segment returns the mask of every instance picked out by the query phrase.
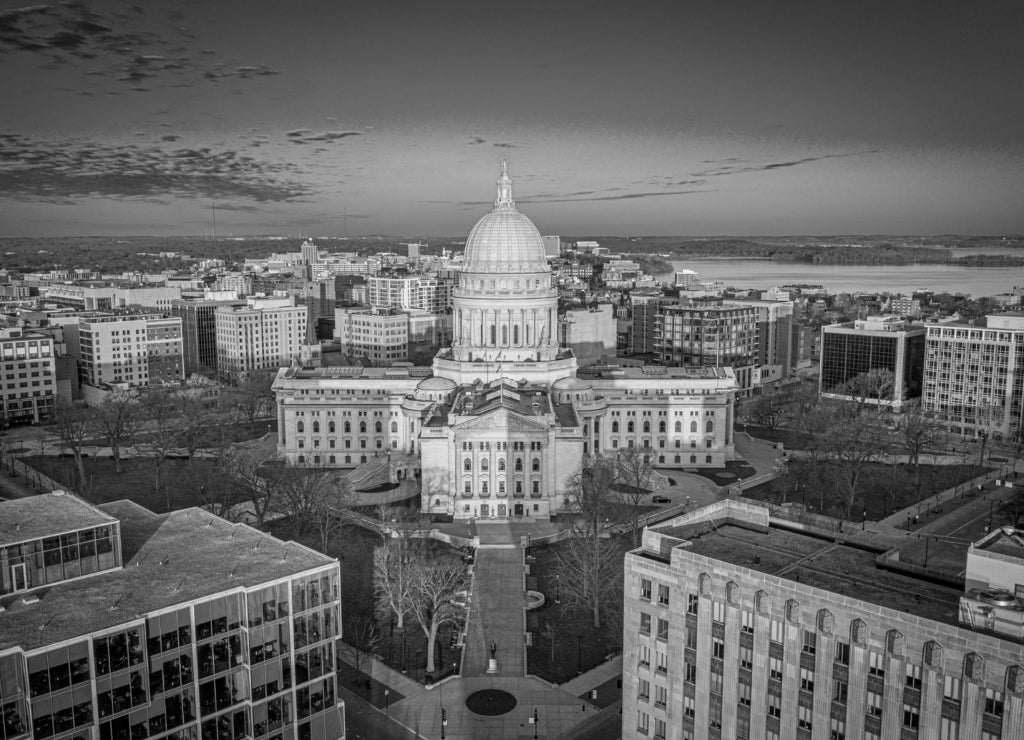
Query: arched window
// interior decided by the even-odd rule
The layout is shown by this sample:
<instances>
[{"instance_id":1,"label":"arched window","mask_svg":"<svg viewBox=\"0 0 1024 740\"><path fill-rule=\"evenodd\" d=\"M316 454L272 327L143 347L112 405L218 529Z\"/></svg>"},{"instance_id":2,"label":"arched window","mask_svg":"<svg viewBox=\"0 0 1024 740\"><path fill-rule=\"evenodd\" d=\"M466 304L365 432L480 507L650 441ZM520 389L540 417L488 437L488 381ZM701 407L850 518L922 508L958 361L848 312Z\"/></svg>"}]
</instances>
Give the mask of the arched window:
<instances>
[{"instance_id":1,"label":"arched window","mask_svg":"<svg viewBox=\"0 0 1024 740\"><path fill-rule=\"evenodd\" d=\"M392 421L391 426L391 432L395 435L398 431L398 426L397 421Z\"/></svg>"},{"instance_id":2,"label":"arched window","mask_svg":"<svg viewBox=\"0 0 1024 740\"><path fill-rule=\"evenodd\" d=\"M298 433L304 433L304 422L302 421L298 421L296 426L297 432Z\"/></svg>"},{"instance_id":3,"label":"arched window","mask_svg":"<svg viewBox=\"0 0 1024 740\"><path fill-rule=\"evenodd\" d=\"M675 433L681 433L682 427L682 422L677 420L675 423L674 428Z\"/></svg>"},{"instance_id":4,"label":"arched window","mask_svg":"<svg viewBox=\"0 0 1024 740\"><path fill-rule=\"evenodd\" d=\"M515 471L520 473L523 469L523 462L522 458L515 458Z\"/></svg>"},{"instance_id":5,"label":"arched window","mask_svg":"<svg viewBox=\"0 0 1024 740\"><path fill-rule=\"evenodd\" d=\"M508 326L503 324L501 328L502 345L508 345Z\"/></svg>"},{"instance_id":6,"label":"arched window","mask_svg":"<svg viewBox=\"0 0 1024 740\"><path fill-rule=\"evenodd\" d=\"M627 433L634 433L635 431L635 424L632 420L627 423Z\"/></svg>"},{"instance_id":7,"label":"arched window","mask_svg":"<svg viewBox=\"0 0 1024 740\"><path fill-rule=\"evenodd\" d=\"M697 433L698 429L698 426L696 421L691 421L690 426L690 433Z\"/></svg>"},{"instance_id":8,"label":"arched window","mask_svg":"<svg viewBox=\"0 0 1024 740\"><path fill-rule=\"evenodd\" d=\"M618 433L619 431L619 422L617 421L613 421L612 424L612 430L611 428L612 433Z\"/></svg>"},{"instance_id":9,"label":"arched window","mask_svg":"<svg viewBox=\"0 0 1024 740\"><path fill-rule=\"evenodd\" d=\"M539 471L540 469L540 462L539 458L533 458L531 467L532 471Z\"/></svg>"},{"instance_id":10,"label":"arched window","mask_svg":"<svg viewBox=\"0 0 1024 740\"><path fill-rule=\"evenodd\" d=\"M659 422L659 433L665 433L666 431L666 422L663 420Z\"/></svg>"},{"instance_id":11,"label":"arched window","mask_svg":"<svg viewBox=\"0 0 1024 740\"><path fill-rule=\"evenodd\" d=\"M520 328L518 324L513 327L513 341L516 346L520 343Z\"/></svg>"},{"instance_id":12,"label":"arched window","mask_svg":"<svg viewBox=\"0 0 1024 740\"><path fill-rule=\"evenodd\" d=\"M468 457L464 459L464 471L469 472L472 470L472 463L471 458Z\"/></svg>"},{"instance_id":13,"label":"arched window","mask_svg":"<svg viewBox=\"0 0 1024 740\"><path fill-rule=\"evenodd\" d=\"M498 471L505 471L506 469L506 464L505 459L502 458L498 460L498 468L497 466Z\"/></svg>"},{"instance_id":14,"label":"arched window","mask_svg":"<svg viewBox=\"0 0 1024 740\"><path fill-rule=\"evenodd\" d=\"M362 434L366 433L366 422L364 421L359 423L359 432Z\"/></svg>"},{"instance_id":15,"label":"arched window","mask_svg":"<svg viewBox=\"0 0 1024 740\"><path fill-rule=\"evenodd\" d=\"M505 481L501 479L498 483L498 493L501 494L505 494L506 492L506 488Z\"/></svg>"},{"instance_id":16,"label":"arched window","mask_svg":"<svg viewBox=\"0 0 1024 740\"><path fill-rule=\"evenodd\" d=\"M490 344L492 345L496 344L496 327L493 323L490 326Z\"/></svg>"},{"instance_id":17,"label":"arched window","mask_svg":"<svg viewBox=\"0 0 1024 740\"><path fill-rule=\"evenodd\" d=\"M522 494L523 490L521 481L516 481L515 486L515 493L518 494Z\"/></svg>"},{"instance_id":18,"label":"arched window","mask_svg":"<svg viewBox=\"0 0 1024 740\"><path fill-rule=\"evenodd\" d=\"M383 430L383 426L381 421L377 421L375 424L375 433L380 434Z\"/></svg>"},{"instance_id":19,"label":"arched window","mask_svg":"<svg viewBox=\"0 0 1024 740\"><path fill-rule=\"evenodd\" d=\"M708 435L714 433L714 420L708 420L705 425L705 430Z\"/></svg>"},{"instance_id":20,"label":"arched window","mask_svg":"<svg viewBox=\"0 0 1024 740\"><path fill-rule=\"evenodd\" d=\"M351 433L351 424L348 420L344 422L344 428L343 426L344 433Z\"/></svg>"},{"instance_id":21,"label":"arched window","mask_svg":"<svg viewBox=\"0 0 1024 740\"><path fill-rule=\"evenodd\" d=\"M329 433L335 433L336 429L336 425L334 421L330 421L328 425L328 429Z\"/></svg>"},{"instance_id":22,"label":"arched window","mask_svg":"<svg viewBox=\"0 0 1024 740\"><path fill-rule=\"evenodd\" d=\"M314 421L313 424L313 428L312 426L313 433L319 433L320 431L320 425L319 421Z\"/></svg>"},{"instance_id":23,"label":"arched window","mask_svg":"<svg viewBox=\"0 0 1024 740\"><path fill-rule=\"evenodd\" d=\"M488 483L487 481L483 481L481 485L481 491L482 495L487 495L489 491Z\"/></svg>"},{"instance_id":24,"label":"arched window","mask_svg":"<svg viewBox=\"0 0 1024 740\"><path fill-rule=\"evenodd\" d=\"M486 471L489 469L489 464L488 460L485 458L481 460L481 465L480 463L481 470Z\"/></svg>"},{"instance_id":25,"label":"arched window","mask_svg":"<svg viewBox=\"0 0 1024 740\"><path fill-rule=\"evenodd\" d=\"M464 493L467 494L471 494L472 491L471 486L471 481L467 479L464 483Z\"/></svg>"},{"instance_id":26,"label":"arched window","mask_svg":"<svg viewBox=\"0 0 1024 740\"><path fill-rule=\"evenodd\" d=\"M650 422L648 421L644 421L643 424L643 433L646 434L650 433Z\"/></svg>"}]
</instances>

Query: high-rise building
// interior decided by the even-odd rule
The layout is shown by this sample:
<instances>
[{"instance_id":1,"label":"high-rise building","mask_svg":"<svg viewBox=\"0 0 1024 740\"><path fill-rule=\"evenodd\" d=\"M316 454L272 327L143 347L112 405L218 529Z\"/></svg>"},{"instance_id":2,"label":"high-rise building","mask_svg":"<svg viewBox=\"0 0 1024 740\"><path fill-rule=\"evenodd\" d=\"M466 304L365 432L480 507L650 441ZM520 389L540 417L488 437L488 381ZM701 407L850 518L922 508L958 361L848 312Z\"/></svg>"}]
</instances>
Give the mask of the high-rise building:
<instances>
[{"instance_id":1,"label":"high-rise building","mask_svg":"<svg viewBox=\"0 0 1024 740\"><path fill-rule=\"evenodd\" d=\"M846 545L831 532L819 536L772 519L766 507L729 498L644 530L643 544L625 558L622 737L626 740L654 737L678 740L721 738L819 738L880 740L884 738L1024 740L1024 530L997 529L975 544L968 554L965 587L946 585L918 566L885 556L882 548Z\"/></svg>"},{"instance_id":2,"label":"high-rise building","mask_svg":"<svg viewBox=\"0 0 1024 740\"><path fill-rule=\"evenodd\" d=\"M974 324L956 323L928 325L925 343L924 378L922 405L927 412L947 423L950 431L965 436L996 434L1007 441L1020 440L1024 422L1024 313L992 315Z\"/></svg>"},{"instance_id":3,"label":"high-rise building","mask_svg":"<svg viewBox=\"0 0 1024 740\"><path fill-rule=\"evenodd\" d=\"M0 328L0 428L4 428L13 422L29 421L37 424L51 413L56 402L57 386L53 339L47 335L15 328Z\"/></svg>"},{"instance_id":4,"label":"high-rise building","mask_svg":"<svg viewBox=\"0 0 1024 740\"><path fill-rule=\"evenodd\" d=\"M631 354L643 354L657 351L658 335L657 329L663 308L675 303L675 298L665 295L659 290L634 290L629 295L629 332L626 351Z\"/></svg>"},{"instance_id":5,"label":"high-rise building","mask_svg":"<svg viewBox=\"0 0 1024 740\"><path fill-rule=\"evenodd\" d=\"M213 378L217 376L217 356L215 311L220 307L239 307L247 305L243 301L197 300L179 300L172 301L171 314L181 318L184 362L184 369L186 376L198 374Z\"/></svg>"},{"instance_id":6,"label":"high-rise building","mask_svg":"<svg viewBox=\"0 0 1024 740\"><path fill-rule=\"evenodd\" d=\"M367 301L372 307L387 308L419 309L435 313L450 312L452 295L455 287L454 277L441 277L437 275L417 275L394 275L372 276L367 279Z\"/></svg>"},{"instance_id":7,"label":"high-rise building","mask_svg":"<svg viewBox=\"0 0 1024 740\"><path fill-rule=\"evenodd\" d=\"M432 366L288 368L280 371L274 384L278 406L278 453L291 463L349 467L369 462L371 457L389 455L420 471L422 511L461 519L533 517L544 518L571 507L568 481L586 456L629 447L639 448L652 464L718 467L734 457L733 419L736 384L731 369L715 367L679 368L596 365L578 368L575 353L559 344L557 292L538 228L514 206L511 179L503 167L494 208L477 222L467 238L463 268L453 297L452 342L435 355Z\"/></svg>"},{"instance_id":8,"label":"high-rise building","mask_svg":"<svg viewBox=\"0 0 1024 740\"><path fill-rule=\"evenodd\" d=\"M159 516L127 500L95 507L69 494L56 492L0 503L0 727L0 738L11 740L153 738L344 738L344 709L336 688L335 644L340 634L340 573L337 561L292 542L284 542L242 524L231 524L197 507Z\"/></svg>"},{"instance_id":9,"label":"high-rise building","mask_svg":"<svg viewBox=\"0 0 1024 740\"><path fill-rule=\"evenodd\" d=\"M755 370L759 365L759 326L760 313L757 307L726 303L720 298L692 299L685 304L663 306L656 319L654 350L663 364L674 366L727 366L733 369L742 394L749 394L754 387Z\"/></svg>"},{"instance_id":10,"label":"high-rise building","mask_svg":"<svg viewBox=\"0 0 1024 740\"><path fill-rule=\"evenodd\" d=\"M124 384L135 387L179 383L184 379L182 332L182 318L159 314L98 314L79 317L77 323L66 325L64 331L69 353L77 358L79 380L82 385L97 386L108 384Z\"/></svg>"},{"instance_id":11,"label":"high-rise building","mask_svg":"<svg viewBox=\"0 0 1024 740\"><path fill-rule=\"evenodd\" d=\"M925 330L923 326L913 326L891 315L884 315L848 323L825 326L821 331L819 392L826 397L851 399L856 398L872 404L884 404L898 411L907 400L920 397L921 393L925 351ZM885 370L892 373L892 385L884 390L881 398L874 397L850 381L873 370Z\"/></svg>"},{"instance_id":12,"label":"high-rise building","mask_svg":"<svg viewBox=\"0 0 1024 740\"><path fill-rule=\"evenodd\" d=\"M217 344L217 372L222 380L233 380L241 374L278 368L288 365L301 354L301 348L306 344L308 310L307 306L296 306L293 296L249 298L243 307L219 307L215 313Z\"/></svg>"}]
</instances>

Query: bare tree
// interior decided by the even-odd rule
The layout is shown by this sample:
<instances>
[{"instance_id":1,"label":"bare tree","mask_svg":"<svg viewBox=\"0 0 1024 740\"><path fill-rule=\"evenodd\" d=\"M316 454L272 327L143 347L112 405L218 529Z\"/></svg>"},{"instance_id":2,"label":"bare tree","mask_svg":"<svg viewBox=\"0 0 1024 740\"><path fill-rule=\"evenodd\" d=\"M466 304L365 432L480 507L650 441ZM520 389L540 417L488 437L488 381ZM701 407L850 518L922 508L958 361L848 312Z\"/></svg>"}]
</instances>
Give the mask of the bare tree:
<instances>
[{"instance_id":1,"label":"bare tree","mask_svg":"<svg viewBox=\"0 0 1024 740\"><path fill-rule=\"evenodd\" d=\"M350 504L350 491L344 479L331 469L313 466L289 466L268 464L263 474L271 479L271 484L276 490L276 496L279 511L290 519L293 536L298 537L314 529L322 538L330 535L332 525L326 518L338 515L342 509Z\"/></svg>"},{"instance_id":2,"label":"bare tree","mask_svg":"<svg viewBox=\"0 0 1024 740\"><path fill-rule=\"evenodd\" d=\"M394 614L399 630L405 630L405 617L412 612L413 586L413 562L418 557L417 548L412 548L411 543L398 536L384 538L383 543L374 550L373 568L375 599L380 609Z\"/></svg>"},{"instance_id":3,"label":"bare tree","mask_svg":"<svg viewBox=\"0 0 1024 740\"><path fill-rule=\"evenodd\" d=\"M594 628L601 628L604 612L613 605L617 584L621 584L623 551L610 536L614 528L620 524L621 509L617 504L617 496L612 488L616 484L617 470L613 459L594 457L569 479L570 507L575 513L571 527L573 536L560 544L556 552L563 600L568 610L583 609L590 611Z\"/></svg>"},{"instance_id":4,"label":"bare tree","mask_svg":"<svg viewBox=\"0 0 1024 740\"><path fill-rule=\"evenodd\" d=\"M438 633L443 624L458 622L463 608L454 601L458 592L468 589L469 579L468 567L462 559L447 551L436 548L424 548L422 555L411 563L411 611L427 639L427 660L425 669L428 674L435 673L435 652Z\"/></svg>"},{"instance_id":5,"label":"bare tree","mask_svg":"<svg viewBox=\"0 0 1024 740\"><path fill-rule=\"evenodd\" d=\"M96 410L96 424L98 431L105 439L110 448L116 474L120 474L122 470L121 449L126 444L131 444L139 419L139 406L136 394L124 391L114 391L108 395Z\"/></svg>"},{"instance_id":6,"label":"bare tree","mask_svg":"<svg viewBox=\"0 0 1024 740\"><path fill-rule=\"evenodd\" d=\"M271 515L279 511L277 478L269 473L263 456L258 449L251 447L236 447L223 460L222 467L229 486L227 493L231 494L231 502L226 504L228 510L248 504L257 527L264 530ZM231 493L231 489L236 492L237 498Z\"/></svg>"},{"instance_id":7,"label":"bare tree","mask_svg":"<svg viewBox=\"0 0 1024 740\"><path fill-rule=\"evenodd\" d=\"M177 406L174 399L169 393L162 391L152 391L141 395L139 402L140 420L137 435L136 448L145 453L152 463L154 474L154 490L158 495L162 486L162 471L168 455L179 446L177 437L179 418ZM169 497L166 505L170 508Z\"/></svg>"},{"instance_id":8,"label":"bare tree","mask_svg":"<svg viewBox=\"0 0 1024 740\"><path fill-rule=\"evenodd\" d=\"M230 406L239 412L252 428L257 419L268 416L273 407L274 395L272 391L274 376L266 373L253 373L240 380L236 386L225 392L225 397Z\"/></svg>"},{"instance_id":9,"label":"bare tree","mask_svg":"<svg viewBox=\"0 0 1024 740\"><path fill-rule=\"evenodd\" d=\"M633 547L639 546L640 520L640 510L651 490L651 476L653 469L650 463L650 452L642 448L628 447L617 451L614 460L614 465L616 480L613 486L619 500L629 509Z\"/></svg>"},{"instance_id":10,"label":"bare tree","mask_svg":"<svg viewBox=\"0 0 1024 740\"><path fill-rule=\"evenodd\" d=\"M816 435L814 447L835 473L836 490L839 498L845 505L847 520L851 517L854 505L860 492L859 485L863 474L871 464L880 459L886 450L887 436L876 417L855 410L851 411L837 404L826 407L831 410L832 422L824 431Z\"/></svg>"},{"instance_id":11,"label":"bare tree","mask_svg":"<svg viewBox=\"0 0 1024 740\"><path fill-rule=\"evenodd\" d=\"M884 401L894 401L893 394L895 383L895 377L891 370L884 368L873 368L865 372L857 375L850 379L841 387L840 392L858 398L858 404L862 409L870 398L876 405L876 413L880 413Z\"/></svg>"},{"instance_id":12,"label":"bare tree","mask_svg":"<svg viewBox=\"0 0 1024 740\"><path fill-rule=\"evenodd\" d=\"M369 658L377 652L380 644L380 636L376 616L372 610L364 608L359 608L349 605L343 612L343 631L344 639L338 642L339 657L345 656L348 663L354 667L357 673L362 673Z\"/></svg>"},{"instance_id":13,"label":"bare tree","mask_svg":"<svg viewBox=\"0 0 1024 740\"><path fill-rule=\"evenodd\" d=\"M97 433L95 412L81 403L70 404L64 403L58 403L55 407L49 423L49 428L58 438L64 448L70 451L74 459L78 473L79 489L83 492L87 486L87 481L83 457L83 450L85 443Z\"/></svg>"},{"instance_id":14,"label":"bare tree","mask_svg":"<svg viewBox=\"0 0 1024 740\"><path fill-rule=\"evenodd\" d=\"M921 457L926 451L935 447L940 443L942 436L942 429L936 420L924 412L919 401L905 408L896 421L895 432L896 441L907 455L909 464L914 468L914 480L915 500L920 500L922 483L921 478Z\"/></svg>"}]
</instances>

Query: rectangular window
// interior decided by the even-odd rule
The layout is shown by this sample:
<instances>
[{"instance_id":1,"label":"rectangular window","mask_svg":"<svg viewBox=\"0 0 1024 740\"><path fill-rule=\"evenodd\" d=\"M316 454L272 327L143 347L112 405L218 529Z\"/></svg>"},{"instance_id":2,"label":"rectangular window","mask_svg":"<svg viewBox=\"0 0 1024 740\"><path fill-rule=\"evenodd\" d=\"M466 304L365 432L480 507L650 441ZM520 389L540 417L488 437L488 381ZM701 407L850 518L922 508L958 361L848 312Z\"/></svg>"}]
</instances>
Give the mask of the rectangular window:
<instances>
[{"instance_id":1,"label":"rectangular window","mask_svg":"<svg viewBox=\"0 0 1024 740\"><path fill-rule=\"evenodd\" d=\"M648 579L641 579L640 584L640 598L650 602L652 590L652 582Z\"/></svg>"},{"instance_id":2,"label":"rectangular window","mask_svg":"<svg viewBox=\"0 0 1024 740\"><path fill-rule=\"evenodd\" d=\"M637 728L638 732L644 735L649 734L649 717L646 713L638 711L638 721Z\"/></svg>"},{"instance_id":3,"label":"rectangular window","mask_svg":"<svg viewBox=\"0 0 1024 740\"><path fill-rule=\"evenodd\" d=\"M910 729L917 730L919 726L919 707L910 704L904 703L903 708L903 726Z\"/></svg>"},{"instance_id":4,"label":"rectangular window","mask_svg":"<svg viewBox=\"0 0 1024 740\"><path fill-rule=\"evenodd\" d=\"M845 732L845 721L837 718L830 718L830 740L845 740L846 735Z\"/></svg>"},{"instance_id":5,"label":"rectangular window","mask_svg":"<svg viewBox=\"0 0 1024 740\"><path fill-rule=\"evenodd\" d=\"M833 688L832 701L839 703L846 704L848 699L848 682L838 679L833 679Z\"/></svg>"},{"instance_id":6,"label":"rectangular window","mask_svg":"<svg viewBox=\"0 0 1024 740\"><path fill-rule=\"evenodd\" d=\"M720 623L724 623L725 619L725 604L717 601L712 601L713 621Z\"/></svg>"},{"instance_id":7,"label":"rectangular window","mask_svg":"<svg viewBox=\"0 0 1024 740\"><path fill-rule=\"evenodd\" d=\"M751 705L751 686L742 682L738 683L738 703L743 706L750 707Z\"/></svg>"},{"instance_id":8,"label":"rectangular window","mask_svg":"<svg viewBox=\"0 0 1024 740\"><path fill-rule=\"evenodd\" d=\"M837 641L835 644L835 657L834 655L835 662L848 666L850 659L850 644L842 641Z\"/></svg>"},{"instance_id":9,"label":"rectangular window","mask_svg":"<svg viewBox=\"0 0 1024 740\"><path fill-rule=\"evenodd\" d=\"M770 641L782 644L784 632L782 621L771 619L770 636Z\"/></svg>"},{"instance_id":10,"label":"rectangular window","mask_svg":"<svg viewBox=\"0 0 1024 740\"><path fill-rule=\"evenodd\" d=\"M713 638L712 641L713 652L712 653L713 657L719 659L723 659L725 652L724 641L717 638Z\"/></svg>"},{"instance_id":11,"label":"rectangular window","mask_svg":"<svg viewBox=\"0 0 1024 740\"><path fill-rule=\"evenodd\" d=\"M650 650L648 646L644 645L639 645L639 659L638 661L640 666L650 666Z\"/></svg>"},{"instance_id":12,"label":"rectangular window","mask_svg":"<svg viewBox=\"0 0 1024 740\"><path fill-rule=\"evenodd\" d=\"M684 662L684 681L688 683L695 683L697 672L696 665L689 662Z\"/></svg>"},{"instance_id":13,"label":"rectangular window","mask_svg":"<svg viewBox=\"0 0 1024 740\"><path fill-rule=\"evenodd\" d=\"M752 659L753 651L752 647L745 647L741 646L739 650L740 658L740 668L752 669Z\"/></svg>"},{"instance_id":14,"label":"rectangular window","mask_svg":"<svg viewBox=\"0 0 1024 740\"><path fill-rule=\"evenodd\" d=\"M768 702L767 711L769 717L781 718L781 697L775 694L769 693L767 698Z\"/></svg>"},{"instance_id":15,"label":"rectangular window","mask_svg":"<svg viewBox=\"0 0 1024 740\"><path fill-rule=\"evenodd\" d=\"M641 612L640 615L640 633L642 634L649 635L651 631L651 615L647 613Z\"/></svg>"},{"instance_id":16,"label":"rectangular window","mask_svg":"<svg viewBox=\"0 0 1024 740\"><path fill-rule=\"evenodd\" d=\"M683 707L684 711L684 716L691 719L695 717L694 701L694 697L684 697L684 703Z\"/></svg>"},{"instance_id":17,"label":"rectangular window","mask_svg":"<svg viewBox=\"0 0 1024 740\"><path fill-rule=\"evenodd\" d=\"M666 737L666 723L663 719L655 718L655 722L654 737L660 740Z\"/></svg>"},{"instance_id":18,"label":"rectangular window","mask_svg":"<svg viewBox=\"0 0 1024 740\"><path fill-rule=\"evenodd\" d=\"M749 634L753 634L754 630L754 624L753 613L747 610L742 610L741 615L741 632Z\"/></svg>"},{"instance_id":19,"label":"rectangular window","mask_svg":"<svg viewBox=\"0 0 1024 740\"><path fill-rule=\"evenodd\" d=\"M783 676L783 664L781 659L769 657L769 678L781 681Z\"/></svg>"},{"instance_id":20,"label":"rectangular window","mask_svg":"<svg viewBox=\"0 0 1024 740\"><path fill-rule=\"evenodd\" d=\"M885 674L885 663L886 659L883 655L873 652L869 652L869 675L878 676L876 677L884 678Z\"/></svg>"},{"instance_id":21,"label":"rectangular window","mask_svg":"<svg viewBox=\"0 0 1024 740\"><path fill-rule=\"evenodd\" d=\"M658 603L665 606L669 605L669 586L663 584L659 584L658 589Z\"/></svg>"},{"instance_id":22,"label":"rectangular window","mask_svg":"<svg viewBox=\"0 0 1024 740\"><path fill-rule=\"evenodd\" d=\"M638 682L638 699L642 701L649 701L649 697L650 685L647 679L640 678Z\"/></svg>"},{"instance_id":23,"label":"rectangular window","mask_svg":"<svg viewBox=\"0 0 1024 740\"><path fill-rule=\"evenodd\" d=\"M801 667L800 670L800 688L806 691L813 692L815 683L814 680L814 672L813 670Z\"/></svg>"},{"instance_id":24,"label":"rectangular window","mask_svg":"<svg viewBox=\"0 0 1024 740\"><path fill-rule=\"evenodd\" d=\"M813 708L802 706L798 706L798 727L810 731L812 728Z\"/></svg>"},{"instance_id":25,"label":"rectangular window","mask_svg":"<svg viewBox=\"0 0 1024 740\"><path fill-rule=\"evenodd\" d=\"M866 711L869 716L873 716L880 717L882 713L882 695L868 690L867 695Z\"/></svg>"},{"instance_id":26,"label":"rectangular window","mask_svg":"<svg viewBox=\"0 0 1024 740\"><path fill-rule=\"evenodd\" d=\"M665 686L657 685L655 687L655 706L664 709L667 704L667 689Z\"/></svg>"},{"instance_id":27,"label":"rectangular window","mask_svg":"<svg viewBox=\"0 0 1024 740\"><path fill-rule=\"evenodd\" d=\"M687 613L695 615L698 613L698 603L699 597L694 594L688 594Z\"/></svg>"},{"instance_id":28,"label":"rectangular window","mask_svg":"<svg viewBox=\"0 0 1024 740\"><path fill-rule=\"evenodd\" d=\"M1004 697L1002 692L994 689L986 689L985 713L993 715L997 717L1002 717L1004 713Z\"/></svg>"},{"instance_id":29,"label":"rectangular window","mask_svg":"<svg viewBox=\"0 0 1024 740\"><path fill-rule=\"evenodd\" d=\"M943 696L946 700L959 703L960 701L960 694L961 682L959 678L950 675L946 675L944 681Z\"/></svg>"},{"instance_id":30,"label":"rectangular window","mask_svg":"<svg viewBox=\"0 0 1024 740\"><path fill-rule=\"evenodd\" d=\"M657 618L657 639L664 641L668 641L669 629L669 624L668 620Z\"/></svg>"},{"instance_id":31,"label":"rectangular window","mask_svg":"<svg viewBox=\"0 0 1024 740\"><path fill-rule=\"evenodd\" d=\"M813 655L816 653L816 634L810 631L804 630L803 635L802 652L806 654Z\"/></svg>"},{"instance_id":32,"label":"rectangular window","mask_svg":"<svg viewBox=\"0 0 1024 740\"><path fill-rule=\"evenodd\" d=\"M908 663L906 666L906 679L905 684L908 688L919 689L921 688L921 667Z\"/></svg>"}]
</instances>

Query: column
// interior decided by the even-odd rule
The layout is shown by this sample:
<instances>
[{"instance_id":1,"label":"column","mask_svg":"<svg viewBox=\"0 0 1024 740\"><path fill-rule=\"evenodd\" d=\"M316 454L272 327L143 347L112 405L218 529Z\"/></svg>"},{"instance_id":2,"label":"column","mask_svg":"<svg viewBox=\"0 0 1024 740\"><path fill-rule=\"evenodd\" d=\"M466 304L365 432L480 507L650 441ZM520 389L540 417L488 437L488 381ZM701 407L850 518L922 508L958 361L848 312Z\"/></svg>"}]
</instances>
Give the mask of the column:
<instances>
[{"instance_id":1,"label":"column","mask_svg":"<svg viewBox=\"0 0 1024 740\"><path fill-rule=\"evenodd\" d=\"M851 641L848 690L847 717L847 738L858 738L864 735L867 674L868 668L868 650L864 644L858 644Z\"/></svg>"},{"instance_id":2,"label":"column","mask_svg":"<svg viewBox=\"0 0 1024 740\"><path fill-rule=\"evenodd\" d=\"M729 603L726 608L725 634L724 638L726 654L723 663L723 669L722 724L721 737L726 738L736 737L736 717L738 709L738 691L740 628L741 618L740 609L736 605Z\"/></svg>"},{"instance_id":3,"label":"column","mask_svg":"<svg viewBox=\"0 0 1024 740\"><path fill-rule=\"evenodd\" d=\"M770 629L770 615L763 613L755 613L754 622L753 659L751 697L752 699L750 711L751 717L750 738L761 738L765 737L767 722L768 664Z\"/></svg>"},{"instance_id":4,"label":"column","mask_svg":"<svg viewBox=\"0 0 1024 740\"><path fill-rule=\"evenodd\" d=\"M921 738L938 737L940 730L944 678L940 673L925 662L922 666L922 677L920 715L920 724L918 735Z\"/></svg>"},{"instance_id":5,"label":"column","mask_svg":"<svg viewBox=\"0 0 1024 740\"><path fill-rule=\"evenodd\" d=\"M798 703L800 670L800 656L802 645L802 638L801 629L799 625L789 621L788 616L784 624L784 641L782 695L782 716L780 722L780 737L793 738L797 736Z\"/></svg>"},{"instance_id":6,"label":"column","mask_svg":"<svg viewBox=\"0 0 1024 740\"><path fill-rule=\"evenodd\" d=\"M285 414L283 401L279 401L277 405L278 429L278 444L282 446L286 445L285 420Z\"/></svg>"},{"instance_id":7,"label":"column","mask_svg":"<svg viewBox=\"0 0 1024 740\"><path fill-rule=\"evenodd\" d=\"M889 654L885 658L886 671L883 688L883 713L881 725L881 732L883 740L899 740L902 732L903 712L903 686L905 682L905 669L904 661L900 656Z\"/></svg>"},{"instance_id":8,"label":"column","mask_svg":"<svg viewBox=\"0 0 1024 740\"><path fill-rule=\"evenodd\" d=\"M832 682L832 670L834 650L834 636L831 631L819 629L816 638L815 669L815 690L813 698L813 723L812 740L827 740L830 736L830 721Z\"/></svg>"},{"instance_id":9,"label":"column","mask_svg":"<svg viewBox=\"0 0 1024 740\"><path fill-rule=\"evenodd\" d=\"M697 645L696 654L698 675L695 688L695 714L694 723L696 740L705 740L708 736L708 730L710 717L710 675L712 640L712 598L701 593L698 600Z\"/></svg>"}]
</instances>

